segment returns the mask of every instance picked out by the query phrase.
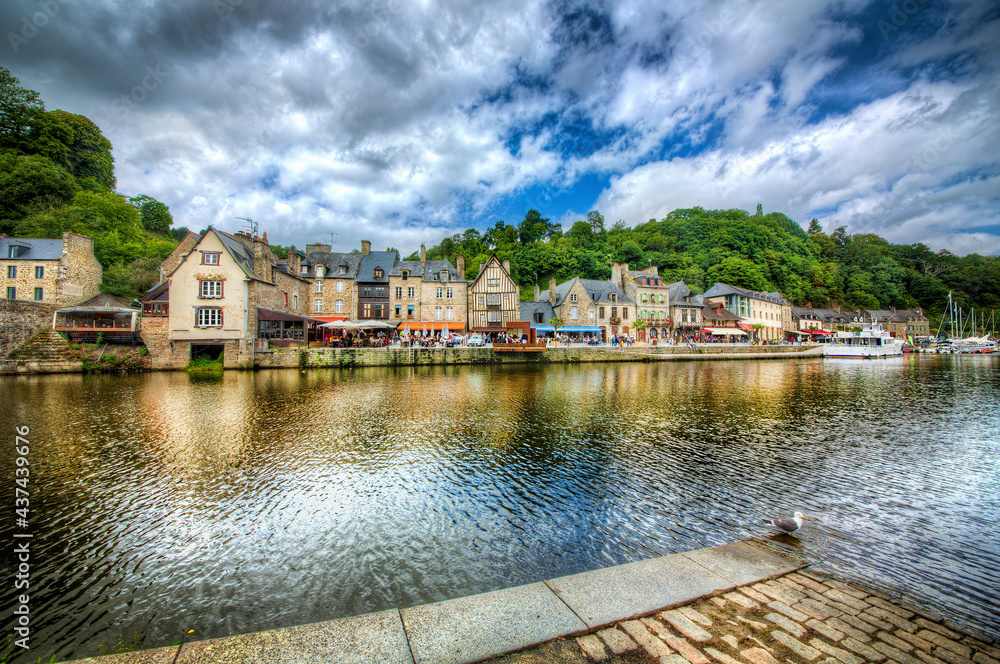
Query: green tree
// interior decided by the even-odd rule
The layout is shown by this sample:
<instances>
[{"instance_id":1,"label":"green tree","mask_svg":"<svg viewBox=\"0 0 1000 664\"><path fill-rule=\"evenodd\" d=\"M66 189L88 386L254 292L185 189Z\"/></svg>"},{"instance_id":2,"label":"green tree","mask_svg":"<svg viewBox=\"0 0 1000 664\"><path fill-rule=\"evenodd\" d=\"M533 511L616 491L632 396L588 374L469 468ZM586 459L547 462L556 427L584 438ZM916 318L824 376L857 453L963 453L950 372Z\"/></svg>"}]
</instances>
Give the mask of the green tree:
<instances>
[{"instance_id":1,"label":"green tree","mask_svg":"<svg viewBox=\"0 0 1000 664\"><path fill-rule=\"evenodd\" d=\"M78 178L83 179L92 177L101 185L112 191L116 186L116 179L114 173L114 162L111 143L101 132L97 125L83 115L74 114L61 110L57 110L50 113L56 121L69 128L71 132L65 139L68 150L67 159L69 170Z\"/></svg>"},{"instance_id":2,"label":"green tree","mask_svg":"<svg viewBox=\"0 0 1000 664\"><path fill-rule=\"evenodd\" d=\"M170 228L173 222L168 206L149 196L143 194L129 198L128 202L138 210L143 228L150 232L166 235L170 233Z\"/></svg>"},{"instance_id":3,"label":"green tree","mask_svg":"<svg viewBox=\"0 0 1000 664\"><path fill-rule=\"evenodd\" d=\"M736 256L728 256L717 265L708 270L708 282L721 282L731 285L758 291L764 291L769 290L767 280L760 266L746 259Z\"/></svg>"},{"instance_id":4,"label":"green tree","mask_svg":"<svg viewBox=\"0 0 1000 664\"><path fill-rule=\"evenodd\" d=\"M549 219L541 217L540 212L532 208L526 214L524 218L518 227L518 236L521 244L526 245L536 242L546 237Z\"/></svg>"}]
</instances>

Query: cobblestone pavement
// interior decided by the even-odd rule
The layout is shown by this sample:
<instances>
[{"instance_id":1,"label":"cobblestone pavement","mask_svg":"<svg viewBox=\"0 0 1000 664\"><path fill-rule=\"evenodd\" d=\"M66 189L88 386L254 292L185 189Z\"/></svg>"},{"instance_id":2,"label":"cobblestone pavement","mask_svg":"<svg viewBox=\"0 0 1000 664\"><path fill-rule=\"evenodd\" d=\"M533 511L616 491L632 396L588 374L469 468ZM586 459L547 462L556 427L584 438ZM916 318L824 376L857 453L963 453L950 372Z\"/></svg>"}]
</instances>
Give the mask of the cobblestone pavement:
<instances>
[{"instance_id":1,"label":"cobblestone pavement","mask_svg":"<svg viewBox=\"0 0 1000 664\"><path fill-rule=\"evenodd\" d=\"M810 570L801 570L773 580L749 585L716 597L706 598L640 619L626 621L581 637L557 640L529 650L491 660L492 664L590 663L731 664L860 664L867 662L886 664L1000 664L1000 644L875 594Z\"/></svg>"}]
</instances>

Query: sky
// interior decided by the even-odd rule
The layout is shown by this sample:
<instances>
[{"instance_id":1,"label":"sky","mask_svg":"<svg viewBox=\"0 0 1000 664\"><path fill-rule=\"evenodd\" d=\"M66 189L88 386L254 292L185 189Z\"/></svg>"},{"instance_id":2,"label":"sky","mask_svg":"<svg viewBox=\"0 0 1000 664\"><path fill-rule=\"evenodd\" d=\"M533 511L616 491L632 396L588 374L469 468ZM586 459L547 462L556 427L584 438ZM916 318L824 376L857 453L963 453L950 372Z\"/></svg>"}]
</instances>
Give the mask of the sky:
<instances>
[{"instance_id":1,"label":"sky","mask_svg":"<svg viewBox=\"0 0 1000 664\"><path fill-rule=\"evenodd\" d=\"M897 2L782 0L480 2L396 0L265 2L254 0L5 0L0 6L0 61L47 105L90 117L113 143L119 192L152 196L170 206L176 226L240 231L252 218L273 244L334 243L334 251L351 251L365 238L377 249L397 247L404 255L466 229L518 223L531 208L567 228L592 210L631 226L688 207L781 211L805 227L816 217L827 233L838 227L962 255L1000 252L1000 4L983 0L904 0Z\"/></svg>"}]
</instances>

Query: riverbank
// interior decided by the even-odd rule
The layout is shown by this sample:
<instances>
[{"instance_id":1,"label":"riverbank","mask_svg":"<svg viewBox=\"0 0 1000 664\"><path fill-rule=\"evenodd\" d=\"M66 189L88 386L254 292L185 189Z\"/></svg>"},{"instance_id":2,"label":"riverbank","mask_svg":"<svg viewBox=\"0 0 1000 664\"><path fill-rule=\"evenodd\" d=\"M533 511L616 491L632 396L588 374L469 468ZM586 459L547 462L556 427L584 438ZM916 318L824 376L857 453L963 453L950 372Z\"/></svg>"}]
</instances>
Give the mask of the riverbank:
<instances>
[{"instance_id":1,"label":"riverbank","mask_svg":"<svg viewBox=\"0 0 1000 664\"><path fill-rule=\"evenodd\" d=\"M80 664L151 664L327 662L364 662L461 664L491 660L503 664L538 662L660 662L670 664L774 664L778 662L844 664L880 662L899 664L995 664L1000 663L1000 650L992 640L906 606L884 595L805 569L806 561L766 550L758 542L746 541L622 565L448 601L287 628L76 661Z\"/></svg>"},{"instance_id":2,"label":"riverbank","mask_svg":"<svg viewBox=\"0 0 1000 664\"><path fill-rule=\"evenodd\" d=\"M749 359L784 359L821 356L821 346L759 346L736 344L707 344L668 346L595 347L580 345L552 346L541 352L495 351L491 347L421 348L280 348L255 352L252 365L244 366L227 362L225 369L249 370L275 368L328 368L425 366L448 365L552 364L683 361ZM75 349L54 333L56 339L46 335L44 345L26 346L18 354L0 362L0 375L63 373L180 370L187 365L157 366L156 358L142 352L143 348L105 346L90 349L91 344L81 344L92 351L83 356L79 352L80 343ZM127 363L117 360L122 353L110 349L123 349L129 358ZM96 361L99 353L107 356L103 363ZM58 353L60 340L66 347Z\"/></svg>"}]
</instances>

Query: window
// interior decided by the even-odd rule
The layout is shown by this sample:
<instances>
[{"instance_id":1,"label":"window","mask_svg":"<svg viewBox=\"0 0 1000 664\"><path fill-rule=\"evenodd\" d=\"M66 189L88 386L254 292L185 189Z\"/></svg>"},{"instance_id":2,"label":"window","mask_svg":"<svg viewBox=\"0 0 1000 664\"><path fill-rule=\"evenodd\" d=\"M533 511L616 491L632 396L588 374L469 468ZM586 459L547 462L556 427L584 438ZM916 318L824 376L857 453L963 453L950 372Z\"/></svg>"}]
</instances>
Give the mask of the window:
<instances>
[{"instance_id":1,"label":"window","mask_svg":"<svg viewBox=\"0 0 1000 664\"><path fill-rule=\"evenodd\" d=\"M605 307L601 306L598 311L599 317L602 321L605 317Z\"/></svg>"},{"instance_id":2,"label":"window","mask_svg":"<svg viewBox=\"0 0 1000 664\"><path fill-rule=\"evenodd\" d=\"M223 295L223 281L200 281L200 298L221 298Z\"/></svg>"},{"instance_id":3,"label":"window","mask_svg":"<svg viewBox=\"0 0 1000 664\"><path fill-rule=\"evenodd\" d=\"M21 254L20 249L22 248L14 245L10 245L8 252L8 258L16 258Z\"/></svg>"},{"instance_id":4,"label":"window","mask_svg":"<svg viewBox=\"0 0 1000 664\"><path fill-rule=\"evenodd\" d=\"M622 317L624 320L628 320L628 311L627 307L623 307L622 310Z\"/></svg>"},{"instance_id":5,"label":"window","mask_svg":"<svg viewBox=\"0 0 1000 664\"><path fill-rule=\"evenodd\" d=\"M492 294L486 294L486 302L487 306L500 306L501 302L499 293Z\"/></svg>"},{"instance_id":6,"label":"window","mask_svg":"<svg viewBox=\"0 0 1000 664\"><path fill-rule=\"evenodd\" d=\"M453 299L453 290L452 288L448 288L447 290L446 288L446 295L447 299Z\"/></svg>"},{"instance_id":7,"label":"window","mask_svg":"<svg viewBox=\"0 0 1000 664\"><path fill-rule=\"evenodd\" d=\"M408 299L413 299L415 296L415 288L413 287L408 287L407 291L407 295Z\"/></svg>"},{"instance_id":8,"label":"window","mask_svg":"<svg viewBox=\"0 0 1000 664\"><path fill-rule=\"evenodd\" d=\"M491 288L495 288L499 287L500 283L500 282L499 278L493 278L491 279L487 279L487 287Z\"/></svg>"},{"instance_id":9,"label":"window","mask_svg":"<svg viewBox=\"0 0 1000 664\"><path fill-rule=\"evenodd\" d=\"M338 313L343 313L344 309L344 301L341 299L339 299L335 301L335 312Z\"/></svg>"},{"instance_id":10,"label":"window","mask_svg":"<svg viewBox=\"0 0 1000 664\"><path fill-rule=\"evenodd\" d=\"M383 278L384 273L382 269L383 268L377 267L374 270L374 278L379 279Z\"/></svg>"},{"instance_id":11,"label":"window","mask_svg":"<svg viewBox=\"0 0 1000 664\"><path fill-rule=\"evenodd\" d=\"M345 275L347 272L347 266L342 264L338 266L338 273L341 275Z\"/></svg>"},{"instance_id":12,"label":"window","mask_svg":"<svg viewBox=\"0 0 1000 664\"><path fill-rule=\"evenodd\" d=\"M445 319L450 321L454 320L453 311L453 307L447 307L445 311Z\"/></svg>"},{"instance_id":13,"label":"window","mask_svg":"<svg viewBox=\"0 0 1000 664\"><path fill-rule=\"evenodd\" d=\"M202 252L202 263L208 265L219 265L220 255L221 252Z\"/></svg>"},{"instance_id":14,"label":"window","mask_svg":"<svg viewBox=\"0 0 1000 664\"><path fill-rule=\"evenodd\" d=\"M344 292L344 282L342 281L337 281L336 286L336 292L340 293Z\"/></svg>"},{"instance_id":15,"label":"window","mask_svg":"<svg viewBox=\"0 0 1000 664\"><path fill-rule=\"evenodd\" d=\"M395 305L394 309L396 318L400 318L401 316L402 309L402 305Z\"/></svg>"},{"instance_id":16,"label":"window","mask_svg":"<svg viewBox=\"0 0 1000 664\"><path fill-rule=\"evenodd\" d=\"M441 320L442 318L442 307L438 306L439 307L435 307L435 320Z\"/></svg>"},{"instance_id":17,"label":"window","mask_svg":"<svg viewBox=\"0 0 1000 664\"><path fill-rule=\"evenodd\" d=\"M408 318L412 319L414 316L415 309L415 305L408 305L407 308L407 314Z\"/></svg>"},{"instance_id":18,"label":"window","mask_svg":"<svg viewBox=\"0 0 1000 664\"><path fill-rule=\"evenodd\" d=\"M317 279L323 278L325 270L324 266L319 264L315 266L315 274Z\"/></svg>"},{"instance_id":19,"label":"window","mask_svg":"<svg viewBox=\"0 0 1000 664\"><path fill-rule=\"evenodd\" d=\"M34 300L39 301L43 300L43 288L37 286L34 290Z\"/></svg>"},{"instance_id":20,"label":"window","mask_svg":"<svg viewBox=\"0 0 1000 664\"><path fill-rule=\"evenodd\" d=\"M610 315L612 319L617 318L617 307L611 307Z\"/></svg>"},{"instance_id":21,"label":"window","mask_svg":"<svg viewBox=\"0 0 1000 664\"><path fill-rule=\"evenodd\" d=\"M488 311L487 314L487 319L489 323L502 323L502 312L498 311Z\"/></svg>"},{"instance_id":22,"label":"window","mask_svg":"<svg viewBox=\"0 0 1000 664\"><path fill-rule=\"evenodd\" d=\"M544 314L542 313L534 313L533 315L534 321L532 322L539 323L543 323L543 318Z\"/></svg>"},{"instance_id":23,"label":"window","mask_svg":"<svg viewBox=\"0 0 1000 664\"><path fill-rule=\"evenodd\" d=\"M612 302L616 302L617 300L617 294L615 293L611 293L609 296L610 301Z\"/></svg>"},{"instance_id":24,"label":"window","mask_svg":"<svg viewBox=\"0 0 1000 664\"><path fill-rule=\"evenodd\" d=\"M681 320L684 324L685 323L689 322L689 311L685 309L681 311Z\"/></svg>"},{"instance_id":25,"label":"window","mask_svg":"<svg viewBox=\"0 0 1000 664\"><path fill-rule=\"evenodd\" d=\"M36 266L35 269L35 277L36 279L40 279L44 278L44 266Z\"/></svg>"},{"instance_id":26,"label":"window","mask_svg":"<svg viewBox=\"0 0 1000 664\"><path fill-rule=\"evenodd\" d=\"M314 311L318 313L323 311L323 303L321 299L315 299L314 302Z\"/></svg>"},{"instance_id":27,"label":"window","mask_svg":"<svg viewBox=\"0 0 1000 664\"><path fill-rule=\"evenodd\" d=\"M8 266L7 275L8 273L8 278L16 278L17 272L17 267L15 266Z\"/></svg>"},{"instance_id":28,"label":"window","mask_svg":"<svg viewBox=\"0 0 1000 664\"><path fill-rule=\"evenodd\" d=\"M322 293L323 291L323 282L319 280L318 279L315 283L315 292L318 293Z\"/></svg>"},{"instance_id":29,"label":"window","mask_svg":"<svg viewBox=\"0 0 1000 664\"><path fill-rule=\"evenodd\" d=\"M307 275L308 273L308 265L304 264L300 266L300 275Z\"/></svg>"},{"instance_id":30,"label":"window","mask_svg":"<svg viewBox=\"0 0 1000 664\"><path fill-rule=\"evenodd\" d=\"M647 303L647 294L645 293L644 292L641 296L641 303Z\"/></svg>"},{"instance_id":31,"label":"window","mask_svg":"<svg viewBox=\"0 0 1000 664\"><path fill-rule=\"evenodd\" d=\"M375 297L380 298L385 298L387 292L386 287L377 287L374 289Z\"/></svg>"},{"instance_id":32,"label":"window","mask_svg":"<svg viewBox=\"0 0 1000 664\"><path fill-rule=\"evenodd\" d=\"M577 319L578 317L578 307L573 305L570 309L570 318L573 319Z\"/></svg>"},{"instance_id":33,"label":"window","mask_svg":"<svg viewBox=\"0 0 1000 664\"><path fill-rule=\"evenodd\" d=\"M440 280L443 281L447 281L450 274L446 271L442 271L440 274Z\"/></svg>"},{"instance_id":34,"label":"window","mask_svg":"<svg viewBox=\"0 0 1000 664\"><path fill-rule=\"evenodd\" d=\"M215 307L204 307L197 309L197 327L203 328L208 327L213 327L222 328L222 312L221 308Z\"/></svg>"},{"instance_id":35,"label":"window","mask_svg":"<svg viewBox=\"0 0 1000 664\"><path fill-rule=\"evenodd\" d=\"M293 297L293 308L297 310L299 305L298 304L298 294L294 292Z\"/></svg>"},{"instance_id":36,"label":"window","mask_svg":"<svg viewBox=\"0 0 1000 664\"><path fill-rule=\"evenodd\" d=\"M12 300L16 299L16 291L15 287L7 287L6 291L6 295L7 299Z\"/></svg>"},{"instance_id":37,"label":"window","mask_svg":"<svg viewBox=\"0 0 1000 664\"><path fill-rule=\"evenodd\" d=\"M578 297L576 293L570 295L570 302L575 303L578 301Z\"/></svg>"},{"instance_id":38,"label":"window","mask_svg":"<svg viewBox=\"0 0 1000 664\"><path fill-rule=\"evenodd\" d=\"M289 300L287 291L282 291L283 299L283 306L287 308L288 304L288 300Z\"/></svg>"},{"instance_id":39,"label":"window","mask_svg":"<svg viewBox=\"0 0 1000 664\"><path fill-rule=\"evenodd\" d=\"M478 303L481 307L484 303L484 297L485 296L481 295L479 296L478 297Z\"/></svg>"},{"instance_id":40,"label":"window","mask_svg":"<svg viewBox=\"0 0 1000 664\"><path fill-rule=\"evenodd\" d=\"M439 287L437 288L436 289L436 298L440 300L443 296L443 288Z\"/></svg>"},{"instance_id":41,"label":"window","mask_svg":"<svg viewBox=\"0 0 1000 664\"><path fill-rule=\"evenodd\" d=\"M394 294L396 299L402 299L402 287L398 286L394 288Z\"/></svg>"},{"instance_id":42,"label":"window","mask_svg":"<svg viewBox=\"0 0 1000 664\"><path fill-rule=\"evenodd\" d=\"M402 270L401 273L402 280L408 280L409 271L407 270Z\"/></svg>"}]
</instances>

